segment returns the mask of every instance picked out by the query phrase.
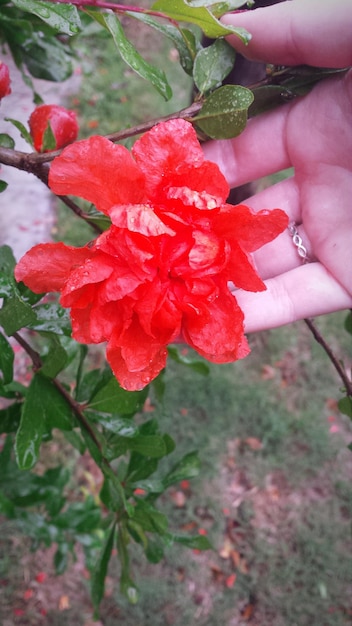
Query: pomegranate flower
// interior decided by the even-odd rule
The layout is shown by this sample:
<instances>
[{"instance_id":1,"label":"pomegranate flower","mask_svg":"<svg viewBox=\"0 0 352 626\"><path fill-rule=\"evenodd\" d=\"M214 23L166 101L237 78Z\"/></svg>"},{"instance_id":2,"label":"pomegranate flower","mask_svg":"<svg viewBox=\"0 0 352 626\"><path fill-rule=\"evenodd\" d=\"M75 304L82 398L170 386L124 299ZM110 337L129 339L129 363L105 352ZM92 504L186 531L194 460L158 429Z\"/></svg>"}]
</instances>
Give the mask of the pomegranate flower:
<instances>
[{"instance_id":1,"label":"pomegranate flower","mask_svg":"<svg viewBox=\"0 0 352 626\"><path fill-rule=\"evenodd\" d=\"M76 340L83 343L107 342L107 359L121 386L128 390L139 390L154 379L166 364L168 343L181 339L210 361L223 363L246 357L249 349L243 330L243 314L228 287L231 280L237 287L252 291L264 290L265 286L252 264L250 253L275 238L288 224L287 216L280 210L253 212L244 205L233 206L225 203L229 191L228 184L216 164L206 161L192 125L180 118L159 124L136 141L131 152L99 135L70 145L52 163L49 179L50 188L58 195L73 194L94 203L97 209L110 217L112 225L93 242L81 248L74 248L61 243L39 244L25 254L16 267L15 276L36 292L59 291L61 305L71 309L72 333Z\"/></svg>"}]
</instances>

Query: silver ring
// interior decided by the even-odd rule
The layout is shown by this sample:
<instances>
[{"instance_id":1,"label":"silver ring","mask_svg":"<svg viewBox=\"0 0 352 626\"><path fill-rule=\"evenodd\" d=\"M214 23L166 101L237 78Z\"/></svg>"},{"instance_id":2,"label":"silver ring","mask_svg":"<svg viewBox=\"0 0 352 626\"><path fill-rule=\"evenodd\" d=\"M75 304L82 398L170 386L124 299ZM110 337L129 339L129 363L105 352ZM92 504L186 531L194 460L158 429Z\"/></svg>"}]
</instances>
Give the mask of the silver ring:
<instances>
[{"instance_id":1,"label":"silver ring","mask_svg":"<svg viewBox=\"0 0 352 626\"><path fill-rule=\"evenodd\" d=\"M308 256L307 250L303 243L303 241L298 232L295 222L291 222L288 226L288 230L298 254L302 260L303 263L309 263L310 260Z\"/></svg>"}]
</instances>

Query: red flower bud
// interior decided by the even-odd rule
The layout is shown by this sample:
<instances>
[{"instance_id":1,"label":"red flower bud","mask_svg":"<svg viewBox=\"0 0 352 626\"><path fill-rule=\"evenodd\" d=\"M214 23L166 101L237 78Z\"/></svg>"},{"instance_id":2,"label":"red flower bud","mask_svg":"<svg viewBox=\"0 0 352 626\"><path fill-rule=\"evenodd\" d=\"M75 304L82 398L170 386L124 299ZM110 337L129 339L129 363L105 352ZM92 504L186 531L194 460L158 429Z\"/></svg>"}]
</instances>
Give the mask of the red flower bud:
<instances>
[{"instance_id":1,"label":"red flower bud","mask_svg":"<svg viewBox=\"0 0 352 626\"><path fill-rule=\"evenodd\" d=\"M37 107L32 113L29 119L29 126L35 149L39 152L47 152L61 148L74 141L77 137L79 130L75 112L58 105L48 105L44 104Z\"/></svg>"},{"instance_id":2,"label":"red flower bud","mask_svg":"<svg viewBox=\"0 0 352 626\"><path fill-rule=\"evenodd\" d=\"M11 93L10 82L10 76L8 66L4 63L0 61L0 99L10 94Z\"/></svg>"}]
</instances>

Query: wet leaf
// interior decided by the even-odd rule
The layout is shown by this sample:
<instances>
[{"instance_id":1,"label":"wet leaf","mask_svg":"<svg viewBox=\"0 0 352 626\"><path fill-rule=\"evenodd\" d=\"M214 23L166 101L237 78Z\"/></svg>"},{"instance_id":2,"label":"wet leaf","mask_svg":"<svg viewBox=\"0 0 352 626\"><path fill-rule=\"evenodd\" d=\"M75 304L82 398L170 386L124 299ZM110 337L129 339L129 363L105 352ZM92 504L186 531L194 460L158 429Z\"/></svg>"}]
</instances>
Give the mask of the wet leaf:
<instances>
[{"instance_id":1,"label":"wet leaf","mask_svg":"<svg viewBox=\"0 0 352 626\"><path fill-rule=\"evenodd\" d=\"M11 382L13 378L13 373L14 353L12 348L10 344L2 333L0 333L0 371L2 375L2 381L5 385Z\"/></svg>"},{"instance_id":2,"label":"wet leaf","mask_svg":"<svg viewBox=\"0 0 352 626\"><path fill-rule=\"evenodd\" d=\"M193 120L207 136L217 139L228 139L238 136L244 129L247 122L248 112L248 108L253 101L253 94L249 89L236 85L225 85L212 93L206 100L200 112Z\"/></svg>"},{"instance_id":3,"label":"wet leaf","mask_svg":"<svg viewBox=\"0 0 352 626\"><path fill-rule=\"evenodd\" d=\"M234 48L223 39L218 39L211 45L199 51L194 61L193 76L195 84L201 94L206 93L220 87L222 82L233 68L236 56Z\"/></svg>"},{"instance_id":4,"label":"wet leaf","mask_svg":"<svg viewBox=\"0 0 352 626\"><path fill-rule=\"evenodd\" d=\"M114 523L108 532L105 543L97 561L96 566L92 574L91 585L91 594L93 605L97 611L104 594L105 582L106 573L107 575L108 566L111 556L114 543L115 531L116 527Z\"/></svg>"},{"instance_id":5,"label":"wet leaf","mask_svg":"<svg viewBox=\"0 0 352 626\"><path fill-rule=\"evenodd\" d=\"M102 14L98 17L93 11L89 11L89 15L98 21L109 31L113 38L115 44L124 61L140 76L151 83L164 98L165 100L169 100L172 95L172 90L163 71L148 63L139 53L125 34L121 24L116 15L112 13Z\"/></svg>"},{"instance_id":6,"label":"wet leaf","mask_svg":"<svg viewBox=\"0 0 352 626\"><path fill-rule=\"evenodd\" d=\"M14 149L15 145L15 141L13 139L10 135L4 133L0 133L0 146L4 148L13 149Z\"/></svg>"},{"instance_id":7,"label":"wet leaf","mask_svg":"<svg viewBox=\"0 0 352 626\"><path fill-rule=\"evenodd\" d=\"M163 480L165 488L171 485L179 482L183 480L188 479L195 477L199 474L200 468L200 461L198 456L198 452L194 451L185 455L170 471Z\"/></svg>"},{"instance_id":8,"label":"wet leaf","mask_svg":"<svg viewBox=\"0 0 352 626\"><path fill-rule=\"evenodd\" d=\"M89 408L94 409L94 411L123 415L132 415L142 409L148 392L146 388L139 392L130 392L122 389L116 379L112 376L105 386L101 387L98 391L92 398L89 403Z\"/></svg>"},{"instance_id":9,"label":"wet leaf","mask_svg":"<svg viewBox=\"0 0 352 626\"><path fill-rule=\"evenodd\" d=\"M15 447L16 459L20 469L30 469L36 464L43 435L53 428L58 428L64 430L70 430L72 427L72 416L70 407L51 381L38 373L34 375L30 384L23 406L21 421L16 436Z\"/></svg>"},{"instance_id":10,"label":"wet leaf","mask_svg":"<svg viewBox=\"0 0 352 626\"><path fill-rule=\"evenodd\" d=\"M170 0L157 0L152 6L153 10L161 12L169 16L173 19L182 22L188 22L199 26L206 35L211 38L215 38L225 36L231 34L237 34L246 44L250 39L250 34L244 29L221 24L208 9L203 6L194 7L183 0L173 0L171 3Z\"/></svg>"},{"instance_id":11,"label":"wet leaf","mask_svg":"<svg viewBox=\"0 0 352 626\"><path fill-rule=\"evenodd\" d=\"M58 33L69 35L77 34L81 28L81 23L78 11L75 6L70 5L54 4L40 0L13 0L14 5L23 11L26 11L37 16L52 28Z\"/></svg>"}]
</instances>

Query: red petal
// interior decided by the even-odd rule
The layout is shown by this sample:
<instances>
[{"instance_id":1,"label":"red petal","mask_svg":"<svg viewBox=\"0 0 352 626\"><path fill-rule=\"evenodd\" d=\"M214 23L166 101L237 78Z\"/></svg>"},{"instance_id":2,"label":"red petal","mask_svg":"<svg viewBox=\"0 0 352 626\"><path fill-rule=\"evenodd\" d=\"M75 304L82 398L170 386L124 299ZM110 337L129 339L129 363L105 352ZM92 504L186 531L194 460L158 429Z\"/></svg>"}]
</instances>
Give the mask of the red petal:
<instances>
[{"instance_id":1,"label":"red petal","mask_svg":"<svg viewBox=\"0 0 352 626\"><path fill-rule=\"evenodd\" d=\"M142 330L136 318L125 333L114 333L109 341L107 349L107 359L118 381L123 388L130 391L140 390L148 384L155 378L166 365L167 353L166 347L155 341Z\"/></svg>"},{"instance_id":2,"label":"red petal","mask_svg":"<svg viewBox=\"0 0 352 626\"><path fill-rule=\"evenodd\" d=\"M165 234L174 235L174 231L167 227L157 216L152 208L147 205L135 205L121 206L121 205L113 207L109 214L114 225L121 228L125 228L132 232L136 232L148 236L156 236Z\"/></svg>"},{"instance_id":3,"label":"red petal","mask_svg":"<svg viewBox=\"0 0 352 626\"><path fill-rule=\"evenodd\" d=\"M107 279L114 272L114 259L111 257L102 253L97 253L86 260L83 264L72 271L62 292L61 299L62 305L66 307L72 306L85 307L95 296L96 292L95 285Z\"/></svg>"},{"instance_id":4,"label":"red petal","mask_svg":"<svg viewBox=\"0 0 352 626\"><path fill-rule=\"evenodd\" d=\"M52 162L49 174L49 185L53 192L59 195L71 194L85 199L95 204L98 210L108 214L111 207L117 204L141 203L144 199L144 175L131 157L130 153L124 146L115 145L104 137L94 136L89 139L77 142L69 146Z\"/></svg>"},{"instance_id":5,"label":"red petal","mask_svg":"<svg viewBox=\"0 0 352 626\"><path fill-rule=\"evenodd\" d=\"M30 289L36 293L43 293L49 291L59 291L63 289L73 269L78 266L84 263L91 254L90 250L86 247L82 248L76 248L68 246L60 242L61 243L54 243L40 244L35 246L22 257L15 269L15 277L17 281L23 281Z\"/></svg>"},{"instance_id":6,"label":"red petal","mask_svg":"<svg viewBox=\"0 0 352 626\"><path fill-rule=\"evenodd\" d=\"M71 310L72 330L72 335L75 340L82 343L98 343L109 340L114 330L120 327L120 323L122 323L122 318L121 311L117 303L108 303L102 306L96 305L93 301L84 308L77 308L73 307Z\"/></svg>"},{"instance_id":7,"label":"red petal","mask_svg":"<svg viewBox=\"0 0 352 626\"><path fill-rule=\"evenodd\" d=\"M195 131L190 123L182 119L177 119L159 123L135 142L132 151L137 163L146 176L146 187L149 198L154 200L164 187L166 191L170 186L177 187L185 187L203 193L203 199L199 201L194 194L192 203L200 203L199 208L209 208L210 196L205 203L205 195L212 196L211 203L218 202L223 203L227 197L229 192L228 184L216 164L206 161Z\"/></svg>"},{"instance_id":8,"label":"red petal","mask_svg":"<svg viewBox=\"0 0 352 626\"><path fill-rule=\"evenodd\" d=\"M247 341L243 333L243 320L244 316L235 299L232 295L224 293L219 295L217 299L212 302L208 303L205 313L200 307L198 310L185 315L183 327L183 335L186 341L200 354L210 361L217 363L224 363L234 361L245 357L250 352Z\"/></svg>"},{"instance_id":9,"label":"red petal","mask_svg":"<svg viewBox=\"0 0 352 626\"><path fill-rule=\"evenodd\" d=\"M235 239L246 251L251 252L256 250L265 244L271 241L287 228L288 224L288 217L281 209L265 210L254 213L251 209L244 205L232 205L226 204L221 207L221 211L214 218L213 226L215 231L218 235L228 239Z\"/></svg>"},{"instance_id":10,"label":"red petal","mask_svg":"<svg viewBox=\"0 0 352 626\"><path fill-rule=\"evenodd\" d=\"M231 253L229 262L226 268L226 275L227 279L233 282L237 288L241 288L253 292L263 291L267 288L264 283L257 273L252 261L249 255L241 249L241 248L236 242L232 241L231 244Z\"/></svg>"},{"instance_id":11,"label":"red petal","mask_svg":"<svg viewBox=\"0 0 352 626\"><path fill-rule=\"evenodd\" d=\"M216 164L205 160L201 165L193 166L186 163L179 166L171 175L165 190L168 198L180 199L185 205L194 206L201 210L209 211L222 205L226 200L229 194L229 188L228 183Z\"/></svg>"}]
</instances>

